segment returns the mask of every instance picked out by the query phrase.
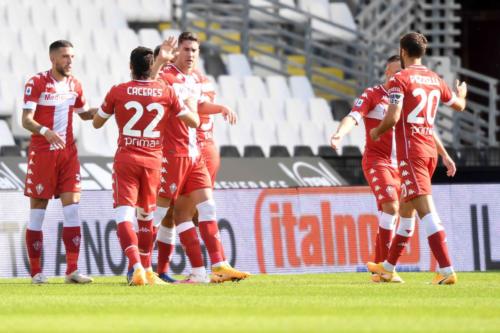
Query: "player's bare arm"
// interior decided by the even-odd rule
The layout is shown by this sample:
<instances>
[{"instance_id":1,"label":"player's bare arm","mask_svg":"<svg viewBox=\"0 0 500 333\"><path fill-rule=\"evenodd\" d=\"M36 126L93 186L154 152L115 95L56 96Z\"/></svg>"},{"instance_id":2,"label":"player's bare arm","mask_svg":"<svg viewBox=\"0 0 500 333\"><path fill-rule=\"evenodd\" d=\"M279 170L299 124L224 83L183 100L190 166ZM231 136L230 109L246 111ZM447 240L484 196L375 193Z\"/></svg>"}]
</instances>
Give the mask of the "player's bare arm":
<instances>
[{"instance_id":1,"label":"player's bare arm","mask_svg":"<svg viewBox=\"0 0 500 333\"><path fill-rule=\"evenodd\" d=\"M402 103L397 104L389 104L387 113L379 125L375 128L370 131L370 136L372 140L376 141L388 130L394 127L399 120L401 115Z\"/></svg>"},{"instance_id":2,"label":"player's bare arm","mask_svg":"<svg viewBox=\"0 0 500 333\"><path fill-rule=\"evenodd\" d=\"M173 61L176 56L177 50L177 40L174 36L170 36L161 44L160 51L158 55L155 60L151 69L151 78L156 79L161 69L164 65Z\"/></svg>"},{"instance_id":3,"label":"player's bare arm","mask_svg":"<svg viewBox=\"0 0 500 333\"><path fill-rule=\"evenodd\" d=\"M459 82L459 80L456 80L455 83L456 99L455 97L454 103L450 106L456 111L464 111L466 106L467 86L465 82Z\"/></svg>"},{"instance_id":4,"label":"player's bare arm","mask_svg":"<svg viewBox=\"0 0 500 333\"><path fill-rule=\"evenodd\" d=\"M34 111L29 109L23 109L22 120L22 127L35 134L39 134L44 136L49 143L53 145L57 149L65 149L65 143L63 139L55 132L51 130L46 127L39 124L34 118Z\"/></svg>"},{"instance_id":5,"label":"player's bare arm","mask_svg":"<svg viewBox=\"0 0 500 333\"><path fill-rule=\"evenodd\" d=\"M457 168L456 167L455 163L451 157L450 157L443 144L438 135L434 132L433 135L434 140L437 148L438 154L441 156L443 163L447 170L447 176L449 177L453 177L456 173Z\"/></svg>"},{"instance_id":6,"label":"player's bare arm","mask_svg":"<svg viewBox=\"0 0 500 333\"><path fill-rule=\"evenodd\" d=\"M355 119L351 116L347 114L342 120L338 127L336 132L331 136L330 140L330 144L333 149L338 149L340 148L340 144L344 136L349 133L352 129L357 124Z\"/></svg>"},{"instance_id":7,"label":"player's bare arm","mask_svg":"<svg viewBox=\"0 0 500 333\"><path fill-rule=\"evenodd\" d=\"M96 108L90 108L89 110L82 112L77 113L79 117L83 120L87 121L88 120L93 120L94 116L97 112L98 109Z\"/></svg>"},{"instance_id":8,"label":"player's bare arm","mask_svg":"<svg viewBox=\"0 0 500 333\"><path fill-rule=\"evenodd\" d=\"M198 105L198 113L201 114L222 114L225 120L229 122L232 125L236 124L237 120L237 116L236 113L227 107L223 105L209 102L203 102Z\"/></svg>"},{"instance_id":9,"label":"player's bare arm","mask_svg":"<svg viewBox=\"0 0 500 333\"><path fill-rule=\"evenodd\" d=\"M98 112L96 112L93 117L93 119L92 124L94 128L98 129L102 127L106 122L109 118L102 117Z\"/></svg>"},{"instance_id":10,"label":"player's bare arm","mask_svg":"<svg viewBox=\"0 0 500 333\"><path fill-rule=\"evenodd\" d=\"M179 119L181 120L189 127L197 128L200 124L200 119L198 113L198 105L197 100L191 97L190 97L183 101L187 109L178 114Z\"/></svg>"}]
</instances>

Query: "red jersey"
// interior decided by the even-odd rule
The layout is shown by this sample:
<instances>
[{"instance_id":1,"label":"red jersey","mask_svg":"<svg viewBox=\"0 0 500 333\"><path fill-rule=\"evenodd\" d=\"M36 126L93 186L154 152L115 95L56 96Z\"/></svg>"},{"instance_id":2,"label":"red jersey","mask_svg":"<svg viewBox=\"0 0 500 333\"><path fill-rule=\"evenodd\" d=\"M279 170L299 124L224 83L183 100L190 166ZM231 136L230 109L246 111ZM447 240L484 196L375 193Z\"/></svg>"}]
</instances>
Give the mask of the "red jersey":
<instances>
[{"instance_id":1,"label":"red jersey","mask_svg":"<svg viewBox=\"0 0 500 333\"><path fill-rule=\"evenodd\" d=\"M421 65L412 65L393 76L389 82L389 98L390 104L402 104L401 118L396 125L396 136L398 159L404 159L420 157L433 157L437 156L437 152L433 135L433 127L438 105L441 101L446 105L451 105L454 103L455 95L442 79L435 73Z\"/></svg>"},{"instance_id":2,"label":"red jersey","mask_svg":"<svg viewBox=\"0 0 500 333\"><path fill-rule=\"evenodd\" d=\"M160 81L148 81L135 80L113 86L107 94L104 102L98 112L101 117L108 118L114 113L119 130L118 148L115 157L115 161L140 165L152 169L161 169L163 139L165 134L166 124L183 112L186 112L182 103L177 98L172 88ZM169 118L170 114L174 116Z\"/></svg>"},{"instance_id":3,"label":"red jersey","mask_svg":"<svg viewBox=\"0 0 500 333\"><path fill-rule=\"evenodd\" d=\"M394 130L390 129L380 137L379 141L373 141L369 134L370 130L378 126L386 114L388 106L388 95L386 90L382 85L378 85L365 90L361 96L355 100L353 107L349 115L355 119L358 124L362 119L364 120L366 135L366 144L364 154L364 158L367 164L380 164L380 161L389 165L396 166L396 155L394 137Z\"/></svg>"},{"instance_id":4,"label":"red jersey","mask_svg":"<svg viewBox=\"0 0 500 333\"><path fill-rule=\"evenodd\" d=\"M213 141L213 129L214 119L215 115L205 114L199 114L200 120L200 125L197 129L197 142ZM207 77L202 74L197 70L195 70L195 75L199 76L201 83L201 102L209 102L213 103L215 99L216 94L214 85Z\"/></svg>"},{"instance_id":5,"label":"red jersey","mask_svg":"<svg viewBox=\"0 0 500 333\"><path fill-rule=\"evenodd\" d=\"M39 73L33 77L26 83L24 93L24 102L23 109L34 110L34 120L55 132L60 136L67 146L71 146L74 142L72 129L73 111L80 113L88 110L80 82L72 76L67 77L64 81L58 81L54 78L50 70L48 71ZM54 150L56 148L50 145L46 139L41 134L32 134L31 143L31 150L44 151Z\"/></svg>"},{"instance_id":6,"label":"red jersey","mask_svg":"<svg viewBox=\"0 0 500 333\"><path fill-rule=\"evenodd\" d=\"M174 118L167 123L167 131L164 140L164 155L183 157L189 157L194 158L199 156L199 150L197 146L197 129L189 127L183 123L183 121L177 118ZM160 74L160 79L170 84L173 88L178 99L182 102L190 96L200 102L207 98L203 93L203 77L196 71L189 75L183 73L173 64L169 64L163 68Z\"/></svg>"}]
</instances>

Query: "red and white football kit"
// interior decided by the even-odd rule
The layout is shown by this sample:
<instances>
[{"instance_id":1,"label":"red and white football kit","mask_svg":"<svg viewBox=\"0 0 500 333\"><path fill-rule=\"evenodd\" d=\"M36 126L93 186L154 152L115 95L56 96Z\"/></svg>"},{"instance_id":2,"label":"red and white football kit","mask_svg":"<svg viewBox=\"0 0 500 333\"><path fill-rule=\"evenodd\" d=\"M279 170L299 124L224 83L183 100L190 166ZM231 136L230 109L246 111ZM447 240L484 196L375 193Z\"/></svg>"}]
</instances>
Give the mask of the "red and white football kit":
<instances>
[{"instance_id":1,"label":"red and white football kit","mask_svg":"<svg viewBox=\"0 0 500 333\"><path fill-rule=\"evenodd\" d=\"M172 88L160 81L148 81L135 80L120 84L111 88L98 112L102 118L109 118L114 113L119 130L118 147L114 158L113 177L113 188L114 206L129 206L142 208L145 213L153 212L156 208L156 202L160 181L163 139L166 128L166 123L187 111L183 107L182 102L178 101Z\"/></svg>"},{"instance_id":2,"label":"red and white football kit","mask_svg":"<svg viewBox=\"0 0 500 333\"><path fill-rule=\"evenodd\" d=\"M31 141L29 148L27 174L25 184L25 195L33 198L48 199L66 192L80 192L80 165L78 159L72 131L73 112L81 113L88 110L80 82L71 75L64 80L59 82L52 76L50 70L39 73L30 79L25 85L23 109L34 110L34 120L58 134L65 143L65 149L57 149L47 141L43 135L37 134L32 134Z\"/></svg>"},{"instance_id":3,"label":"red and white football kit","mask_svg":"<svg viewBox=\"0 0 500 333\"><path fill-rule=\"evenodd\" d=\"M377 206L380 212L382 203L394 201L398 201L400 186L399 176L397 171L396 150L394 139L394 129L388 130L376 143L372 140L369 134L370 130L378 126L386 114L388 105L388 95L386 90L382 85L378 85L371 88L367 88L360 97L355 100L354 105L349 115L355 119L358 124L362 120L364 121L366 134L366 144L362 162L362 166L365 178L369 184L377 202Z\"/></svg>"},{"instance_id":4,"label":"red and white football kit","mask_svg":"<svg viewBox=\"0 0 500 333\"><path fill-rule=\"evenodd\" d=\"M391 104L403 103L401 117L396 126L396 137L398 164L401 181L402 200L406 202L416 197L432 193L431 184L431 178L435 170L437 162L437 151L433 135L433 127L438 106L441 100L446 106L454 103L455 95L439 76L422 65L412 65L393 76L389 82L389 99Z\"/></svg>"},{"instance_id":5,"label":"red and white football kit","mask_svg":"<svg viewBox=\"0 0 500 333\"><path fill-rule=\"evenodd\" d=\"M217 173L220 166L220 155L213 139L213 128L215 115L200 114L200 125L197 129L197 139L201 154L205 161L207 169L211 179L212 187L214 186ZM214 102L215 96L215 89L213 85L209 80L209 79L200 73L195 71L196 75L200 76L201 86L202 101Z\"/></svg>"},{"instance_id":6,"label":"red and white football kit","mask_svg":"<svg viewBox=\"0 0 500 333\"><path fill-rule=\"evenodd\" d=\"M179 118L175 117L167 123L166 135L164 139L163 154L163 160L161 172L161 184L159 196L174 200L180 195L187 194L199 189L208 188L212 187L210 177L207 170L205 161L200 154L197 141L197 129L186 126ZM163 68L159 78L172 86L179 100L184 100L190 97L194 98L198 101L203 100L202 88L203 86L202 76L195 72L189 75L184 74L175 65L171 64Z\"/></svg>"}]
</instances>

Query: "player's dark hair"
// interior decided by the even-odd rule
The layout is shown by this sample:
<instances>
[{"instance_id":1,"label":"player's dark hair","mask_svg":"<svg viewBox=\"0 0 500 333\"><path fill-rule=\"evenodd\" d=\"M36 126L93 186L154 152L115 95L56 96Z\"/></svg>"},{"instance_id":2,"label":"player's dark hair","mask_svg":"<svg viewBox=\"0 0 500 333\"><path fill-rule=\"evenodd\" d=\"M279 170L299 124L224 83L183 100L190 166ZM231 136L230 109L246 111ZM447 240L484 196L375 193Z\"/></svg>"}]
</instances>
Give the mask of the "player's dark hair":
<instances>
[{"instance_id":1,"label":"player's dark hair","mask_svg":"<svg viewBox=\"0 0 500 333\"><path fill-rule=\"evenodd\" d=\"M185 31L180 34L178 38L178 45L182 44L185 41L193 41L199 43L199 40L196 34L193 33L188 31Z\"/></svg>"},{"instance_id":2,"label":"player's dark hair","mask_svg":"<svg viewBox=\"0 0 500 333\"><path fill-rule=\"evenodd\" d=\"M399 62L401 58L400 57L399 55L393 55L389 57L386 61L386 65L387 65L393 62Z\"/></svg>"},{"instance_id":3,"label":"player's dark hair","mask_svg":"<svg viewBox=\"0 0 500 333\"><path fill-rule=\"evenodd\" d=\"M400 40L400 48L406 51L409 57L414 58L420 58L424 56L426 52L427 44L428 42L426 38L423 34L416 32L412 32L403 36Z\"/></svg>"},{"instance_id":4,"label":"player's dark hair","mask_svg":"<svg viewBox=\"0 0 500 333\"><path fill-rule=\"evenodd\" d=\"M156 59L159 54L161 47L161 45L157 45L159 46L156 46L153 52L154 59Z\"/></svg>"},{"instance_id":5,"label":"player's dark hair","mask_svg":"<svg viewBox=\"0 0 500 333\"><path fill-rule=\"evenodd\" d=\"M139 46L134 49L131 53L130 58L130 62L132 70L132 74L135 79L147 79L150 77L152 64L153 64L153 52L150 48Z\"/></svg>"},{"instance_id":6,"label":"player's dark hair","mask_svg":"<svg viewBox=\"0 0 500 333\"><path fill-rule=\"evenodd\" d=\"M70 41L64 40L58 40L53 42L52 42L49 47L49 52L52 52L60 48L67 47L73 47L73 45Z\"/></svg>"}]
</instances>

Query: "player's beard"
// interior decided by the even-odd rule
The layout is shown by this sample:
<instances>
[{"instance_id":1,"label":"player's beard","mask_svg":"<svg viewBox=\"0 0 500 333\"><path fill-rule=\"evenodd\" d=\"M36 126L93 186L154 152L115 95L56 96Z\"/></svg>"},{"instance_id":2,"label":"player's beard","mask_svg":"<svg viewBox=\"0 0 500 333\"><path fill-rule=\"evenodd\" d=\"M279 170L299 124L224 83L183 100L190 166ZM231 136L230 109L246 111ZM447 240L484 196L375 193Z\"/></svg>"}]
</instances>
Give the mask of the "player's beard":
<instances>
[{"instance_id":1,"label":"player's beard","mask_svg":"<svg viewBox=\"0 0 500 333\"><path fill-rule=\"evenodd\" d=\"M405 69L405 66L403 56L401 48L399 52L400 54L400 61L401 69Z\"/></svg>"},{"instance_id":2,"label":"player's beard","mask_svg":"<svg viewBox=\"0 0 500 333\"><path fill-rule=\"evenodd\" d=\"M55 68L57 72L61 75L65 77L69 77L71 74L71 70L64 70L66 69L62 66L56 66L56 68Z\"/></svg>"}]
</instances>

